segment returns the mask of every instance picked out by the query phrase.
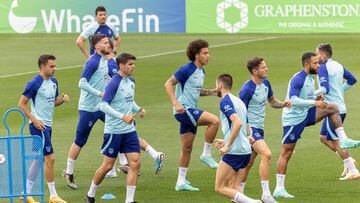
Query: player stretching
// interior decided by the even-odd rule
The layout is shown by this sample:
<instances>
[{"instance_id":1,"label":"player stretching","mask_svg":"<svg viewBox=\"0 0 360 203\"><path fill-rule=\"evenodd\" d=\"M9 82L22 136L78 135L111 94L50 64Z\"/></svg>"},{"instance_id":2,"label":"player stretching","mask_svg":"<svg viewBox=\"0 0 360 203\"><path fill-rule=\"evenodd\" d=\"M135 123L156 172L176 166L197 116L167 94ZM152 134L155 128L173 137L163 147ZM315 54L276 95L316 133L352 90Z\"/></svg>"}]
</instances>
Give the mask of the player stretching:
<instances>
[{"instance_id":1,"label":"player stretching","mask_svg":"<svg viewBox=\"0 0 360 203\"><path fill-rule=\"evenodd\" d=\"M280 102L274 95L270 83L266 78L268 77L268 69L263 58L255 57L247 62L247 67L251 75L251 79L246 82L241 89L239 95L241 100L243 101L247 108L247 118L252 130L252 137L254 141L252 144L252 155L249 164L246 168L240 186L243 191L250 170L258 154L260 155L261 159L259 168L259 172L263 194L261 198L263 202L268 203L276 202L271 195L269 187L270 166L271 152L264 139L264 124L266 101L267 100L273 108L278 108L291 107L291 101Z\"/></svg>"},{"instance_id":2,"label":"player stretching","mask_svg":"<svg viewBox=\"0 0 360 203\"><path fill-rule=\"evenodd\" d=\"M282 122L284 133L283 133L281 153L277 163L277 172L276 177L277 183L276 188L273 194L275 198L281 197L286 198L293 198L294 196L287 193L284 185L287 165L295 148L297 140L300 139L302 133L305 127L312 125L320 121L324 118L329 117L330 121L334 127L338 136L346 136L339 113L339 110L336 104L332 103L327 103L317 98L316 100L314 95L315 89L315 82L314 75L318 74L319 65L319 61L315 53L308 52L302 55L302 60L303 70L295 74L289 82L286 99L291 99L292 107L283 109L282 118Z\"/></svg>"},{"instance_id":3,"label":"player stretching","mask_svg":"<svg viewBox=\"0 0 360 203\"><path fill-rule=\"evenodd\" d=\"M51 142L52 130L52 124L54 107L69 101L69 97L63 94L59 97L58 92L58 82L53 76L55 71L56 63L55 64L56 57L52 55L41 55L38 60L38 63L40 74L36 76L28 83L18 104L19 107L30 120L29 128L31 136L39 136L42 138L43 142L44 170L45 178L47 182L50 195L49 203L66 203L66 201L62 200L57 194L55 186L54 169L54 165L55 159L53 147ZM39 161L34 161L30 167L26 183L26 193L31 193L36 177L39 173L40 168ZM25 199L29 203L37 203L30 195ZM31 112L26 106L29 100L31 104Z\"/></svg>"},{"instance_id":4,"label":"player stretching","mask_svg":"<svg viewBox=\"0 0 360 203\"><path fill-rule=\"evenodd\" d=\"M324 95L325 102L333 102L338 106L341 119L343 123L346 116L346 107L344 97L344 90L346 90L356 83L356 78L346 69L336 61L332 60L332 49L330 44L321 44L317 47L316 52L321 64L318 74L319 90L315 91L315 95L318 96L322 94ZM333 151L337 153L344 162L344 170L340 180L350 180L358 177L359 172L354 164L355 160L351 158L348 150L340 150L358 146L360 142L343 137L338 137L328 117L322 121L323 122L320 134L320 141L323 143ZM343 78L347 81L343 85Z\"/></svg>"},{"instance_id":5,"label":"player stretching","mask_svg":"<svg viewBox=\"0 0 360 203\"><path fill-rule=\"evenodd\" d=\"M221 155L223 155L216 172L215 190L219 193L233 199L233 201L241 203L260 203L263 201L251 199L237 190L229 185L229 181L233 178L239 182L244 169L249 163L251 156L251 147L247 133L247 127L246 119L247 121L246 107L242 101L237 97L231 94L231 90L233 81L231 76L227 74L224 74L219 76L216 82L216 85L221 94L220 107L220 116L222 123L222 131L224 135L224 142L220 150Z\"/></svg>"},{"instance_id":6,"label":"player stretching","mask_svg":"<svg viewBox=\"0 0 360 203\"><path fill-rule=\"evenodd\" d=\"M217 89L208 90L203 88L205 75L204 66L208 64L209 58L208 42L200 39L191 42L188 46L187 51L187 55L190 61L175 72L174 75L169 78L165 84L166 91L173 106L173 112L175 117L180 124L180 132L181 148L178 177L175 188L178 191L198 191L199 189L191 186L187 180L186 182L186 176L190 161L193 144L197 130L197 126L206 126L204 149L200 159L211 168L217 168L218 164L211 155L211 148L219 126L219 120L215 115L199 109L197 107L199 96L217 95ZM174 94L173 86L177 86Z\"/></svg>"}]
</instances>

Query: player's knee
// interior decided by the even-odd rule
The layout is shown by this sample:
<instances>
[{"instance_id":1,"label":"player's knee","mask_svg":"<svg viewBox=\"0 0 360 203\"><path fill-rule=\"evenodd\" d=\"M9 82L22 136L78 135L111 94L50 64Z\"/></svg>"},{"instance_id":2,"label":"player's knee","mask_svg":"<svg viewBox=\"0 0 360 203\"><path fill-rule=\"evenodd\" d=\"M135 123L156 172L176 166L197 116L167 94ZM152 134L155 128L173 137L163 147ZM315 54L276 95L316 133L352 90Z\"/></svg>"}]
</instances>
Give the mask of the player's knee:
<instances>
[{"instance_id":1,"label":"player's knee","mask_svg":"<svg viewBox=\"0 0 360 203\"><path fill-rule=\"evenodd\" d=\"M191 153L193 146L192 142L191 144L184 144L182 147L182 151L186 153Z\"/></svg>"},{"instance_id":2,"label":"player's knee","mask_svg":"<svg viewBox=\"0 0 360 203\"><path fill-rule=\"evenodd\" d=\"M271 160L272 155L271 151L269 151L265 152L262 156L261 155L262 159L269 161Z\"/></svg>"},{"instance_id":3,"label":"player's knee","mask_svg":"<svg viewBox=\"0 0 360 203\"><path fill-rule=\"evenodd\" d=\"M47 156L44 160L44 164L47 165L52 166L50 165L54 165L55 161L55 157L53 156Z\"/></svg>"},{"instance_id":4,"label":"player's knee","mask_svg":"<svg viewBox=\"0 0 360 203\"><path fill-rule=\"evenodd\" d=\"M113 166L112 164L107 164L103 166L103 170L105 170L107 172L111 170L112 170Z\"/></svg>"},{"instance_id":5,"label":"player's knee","mask_svg":"<svg viewBox=\"0 0 360 203\"><path fill-rule=\"evenodd\" d=\"M80 147L81 148L86 144L87 140L88 139L80 139L76 138L74 142L74 143Z\"/></svg>"},{"instance_id":6,"label":"player's knee","mask_svg":"<svg viewBox=\"0 0 360 203\"><path fill-rule=\"evenodd\" d=\"M218 128L220 125L220 121L218 117L214 116L214 118L212 120L212 124L213 126Z\"/></svg>"},{"instance_id":7,"label":"player's knee","mask_svg":"<svg viewBox=\"0 0 360 203\"><path fill-rule=\"evenodd\" d=\"M320 142L324 144L326 143L326 136L320 136Z\"/></svg>"},{"instance_id":8,"label":"player's knee","mask_svg":"<svg viewBox=\"0 0 360 203\"><path fill-rule=\"evenodd\" d=\"M335 113L339 114L339 110L337 105L333 103L329 103L327 108L331 111L331 113L335 114Z\"/></svg>"},{"instance_id":9,"label":"player's knee","mask_svg":"<svg viewBox=\"0 0 360 203\"><path fill-rule=\"evenodd\" d=\"M221 185L219 184L215 184L215 189L214 187L215 191L215 192L220 193L221 193L222 189Z\"/></svg>"}]
</instances>

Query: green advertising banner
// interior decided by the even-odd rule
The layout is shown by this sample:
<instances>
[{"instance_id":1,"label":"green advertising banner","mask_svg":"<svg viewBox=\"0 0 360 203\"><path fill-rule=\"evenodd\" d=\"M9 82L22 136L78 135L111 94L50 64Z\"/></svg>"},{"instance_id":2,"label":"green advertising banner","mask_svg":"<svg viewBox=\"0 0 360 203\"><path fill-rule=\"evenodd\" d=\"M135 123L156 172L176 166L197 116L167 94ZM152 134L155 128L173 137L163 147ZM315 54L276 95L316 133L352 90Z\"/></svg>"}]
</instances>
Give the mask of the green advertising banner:
<instances>
[{"instance_id":1,"label":"green advertising banner","mask_svg":"<svg viewBox=\"0 0 360 203\"><path fill-rule=\"evenodd\" d=\"M192 0L186 0L186 29L188 33L269 33L305 33L309 32L328 33L360 32L360 0L355 0L338 1L332 0L321 0L317 1L309 0L299 0L297 1L283 0Z\"/></svg>"}]
</instances>

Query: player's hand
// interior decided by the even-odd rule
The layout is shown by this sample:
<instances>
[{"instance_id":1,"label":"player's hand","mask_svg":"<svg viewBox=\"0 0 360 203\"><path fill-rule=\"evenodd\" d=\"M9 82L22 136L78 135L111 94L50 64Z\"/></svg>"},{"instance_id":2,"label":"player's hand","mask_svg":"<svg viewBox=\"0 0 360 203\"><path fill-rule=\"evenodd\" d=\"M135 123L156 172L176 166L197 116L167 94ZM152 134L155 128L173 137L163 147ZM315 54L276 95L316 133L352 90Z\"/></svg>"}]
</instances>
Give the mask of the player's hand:
<instances>
[{"instance_id":1,"label":"player's hand","mask_svg":"<svg viewBox=\"0 0 360 203\"><path fill-rule=\"evenodd\" d=\"M136 114L132 115L124 115L122 119L125 123L130 124L134 121L135 121L135 116Z\"/></svg>"},{"instance_id":2,"label":"player's hand","mask_svg":"<svg viewBox=\"0 0 360 203\"><path fill-rule=\"evenodd\" d=\"M220 148L220 153L222 156L226 154L228 152L229 148L228 146L222 146L224 147Z\"/></svg>"},{"instance_id":3,"label":"player's hand","mask_svg":"<svg viewBox=\"0 0 360 203\"><path fill-rule=\"evenodd\" d=\"M41 121L37 119L33 119L32 122L33 124L38 130L43 131L47 128L46 127L45 124Z\"/></svg>"},{"instance_id":4,"label":"player's hand","mask_svg":"<svg viewBox=\"0 0 360 203\"><path fill-rule=\"evenodd\" d=\"M140 107L139 114L139 115L142 119L145 115L146 110L142 107Z\"/></svg>"},{"instance_id":5,"label":"player's hand","mask_svg":"<svg viewBox=\"0 0 360 203\"><path fill-rule=\"evenodd\" d=\"M182 106L183 105L177 104L173 107L175 107L175 109L178 114L182 114L187 110Z\"/></svg>"},{"instance_id":6,"label":"player's hand","mask_svg":"<svg viewBox=\"0 0 360 203\"><path fill-rule=\"evenodd\" d=\"M63 93L61 97L63 102L69 102L70 101L70 97L67 95Z\"/></svg>"},{"instance_id":7,"label":"player's hand","mask_svg":"<svg viewBox=\"0 0 360 203\"><path fill-rule=\"evenodd\" d=\"M255 142L255 140L253 136L249 136L249 141L251 145Z\"/></svg>"},{"instance_id":8,"label":"player's hand","mask_svg":"<svg viewBox=\"0 0 360 203\"><path fill-rule=\"evenodd\" d=\"M99 96L102 97L104 96L104 92L100 92Z\"/></svg>"},{"instance_id":9,"label":"player's hand","mask_svg":"<svg viewBox=\"0 0 360 203\"><path fill-rule=\"evenodd\" d=\"M215 139L214 142L216 148L220 150L224 145L224 140L222 139Z\"/></svg>"},{"instance_id":10,"label":"player's hand","mask_svg":"<svg viewBox=\"0 0 360 203\"><path fill-rule=\"evenodd\" d=\"M322 109L326 109L328 104L326 102L319 100L317 101L315 101L315 106Z\"/></svg>"},{"instance_id":11,"label":"player's hand","mask_svg":"<svg viewBox=\"0 0 360 203\"><path fill-rule=\"evenodd\" d=\"M324 96L325 95L321 94L315 98L317 99L315 100L319 101L323 101L324 100Z\"/></svg>"},{"instance_id":12,"label":"player's hand","mask_svg":"<svg viewBox=\"0 0 360 203\"><path fill-rule=\"evenodd\" d=\"M292 106L292 102L289 100L284 102L284 107L291 108Z\"/></svg>"}]
</instances>

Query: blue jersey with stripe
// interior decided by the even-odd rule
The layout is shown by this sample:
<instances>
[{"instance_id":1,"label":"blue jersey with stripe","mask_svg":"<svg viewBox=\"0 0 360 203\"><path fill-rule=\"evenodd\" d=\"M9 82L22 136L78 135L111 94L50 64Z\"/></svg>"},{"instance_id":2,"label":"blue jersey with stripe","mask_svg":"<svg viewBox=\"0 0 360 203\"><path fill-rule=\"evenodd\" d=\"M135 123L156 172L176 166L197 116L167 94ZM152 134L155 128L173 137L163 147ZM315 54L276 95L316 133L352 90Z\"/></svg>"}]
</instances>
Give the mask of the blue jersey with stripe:
<instances>
[{"instance_id":1,"label":"blue jersey with stripe","mask_svg":"<svg viewBox=\"0 0 360 203\"><path fill-rule=\"evenodd\" d=\"M230 93L220 100L220 117L222 125L222 131L224 135L224 142L226 143L231 135L231 130L233 126L232 122L230 119L231 115L236 114L241 121L242 122L242 126L235 140L227 153L228 154L238 155L249 154L251 153L251 147L247 133L247 113L245 104L237 97Z\"/></svg>"},{"instance_id":2,"label":"blue jersey with stripe","mask_svg":"<svg viewBox=\"0 0 360 203\"><path fill-rule=\"evenodd\" d=\"M198 101L200 94L201 89L202 89L204 84L205 72L203 68L197 68L195 64L193 62L189 62L191 63L186 64L179 69L174 73L174 77L176 78L179 83L176 85L176 89L175 92L176 98L179 103L186 108L197 108ZM175 115L176 113L175 109L174 108L173 111Z\"/></svg>"},{"instance_id":3,"label":"blue jersey with stripe","mask_svg":"<svg viewBox=\"0 0 360 203\"><path fill-rule=\"evenodd\" d=\"M96 34L102 34L106 35L109 39L119 37L119 33L115 27L111 25L106 24L102 25L95 21L87 27L85 28L81 34L81 36L85 38L85 39L89 39L90 47L90 53L91 55L95 53L94 49L91 47L91 43L92 37Z\"/></svg>"},{"instance_id":4,"label":"blue jersey with stripe","mask_svg":"<svg viewBox=\"0 0 360 203\"><path fill-rule=\"evenodd\" d=\"M118 73L118 69L119 69L115 58L111 58L107 61L108 67L108 72L109 78L108 76L108 81L110 81L110 79Z\"/></svg>"},{"instance_id":5,"label":"blue jersey with stripe","mask_svg":"<svg viewBox=\"0 0 360 203\"><path fill-rule=\"evenodd\" d=\"M31 104L31 114L37 119L43 122L47 126L52 126L52 121L55 104L56 97L58 96L58 83L56 79L52 77L48 80L44 80L41 75L36 75L33 79L29 81L24 90L23 95L29 99Z\"/></svg>"},{"instance_id":6,"label":"blue jersey with stripe","mask_svg":"<svg viewBox=\"0 0 360 203\"><path fill-rule=\"evenodd\" d=\"M96 53L90 57L86 63L81 76L81 80L85 79L92 88L98 91L103 92L105 91L105 88L108 82L108 67L106 59L102 56ZM101 97L83 89L81 89L79 102L78 109L90 112L95 112L100 110Z\"/></svg>"},{"instance_id":7,"label":"blue jersey with stripe","mask_svg":"<svg viewBox=\"0 0 360 203\"><path fill-rule=\"evenodd\" d=\"M246 81L240 91L239 96L240 98L244 103L247 109L247 115L250 126L255 128L262 129L264 128L265 111L267 98L269 98L273 96L273 92L270 83L267 79L264 79L260 85L255 84L252 79L247 81Z\"/></svg>"},{"instance_id":8,"label":"blue jersey with stripe","mask_svg":"<svg viewBox=\"0 0 360 203\"><path fill-rule=\"evenodd\" d=\"M288 85L286 100L291 99L294 95L301 99L308 100L315 100L314 92L315 90L315 84L314 75L308 74L303 70L294 75L291 79ZM286 108L288 107L283 108L282 117L282 126L291 126L296 125L302 122L306 118L308 111L312 106L297 106L293 104L291 108Z\"/></svg>"},{"instance_id":9,"label":"blue jersey with stripe","mask_svg":"<svg viewBox=\"0 0 360 203\"><path fill-rule=\"evenodd\" d=\"M344 98L343 79L345 79L347 84L352 85L356 83L356 78L345 68L338 62L331 59L329 59L320 66L318 74L318 82L319 86L325 87L326 91L326 94L324 94L325 100L327 102L331 102L337 104L340 114L346 114L346 107Z\"/></svg>"},{"instance_id":10,"label":"blue jersey with stripe","mask_svg":"<svg viewBox=\"0 0 360 203\"><path fill-rule=\"evenodd\" d=\"M135 83L134 79L130 77L124 78L117 73L110 81L110 82L106 88L105 93L102 101L108 103L112 109L125 115L130 115L134 112L138 112L139 108L134 100L134 95ZM104 133L115 134L122 134L131 132L135 131L135 127L134 122L130 124L125 123L122 119L106 114L105 117L105 124Z\"/></svg>"}]
</instances>

